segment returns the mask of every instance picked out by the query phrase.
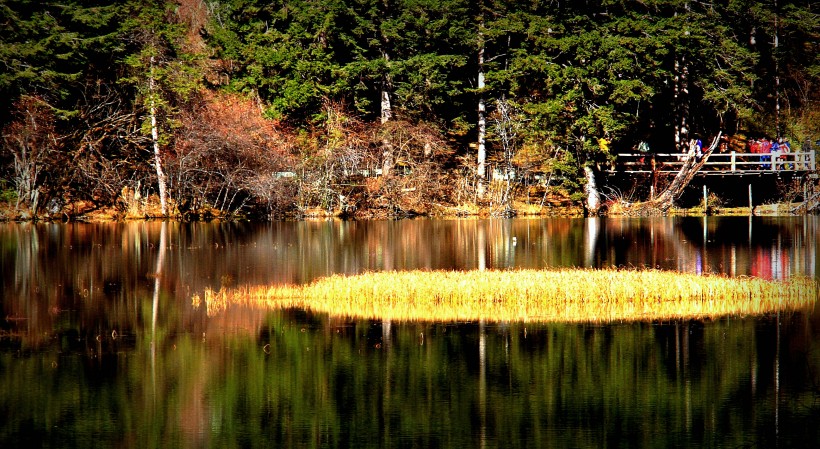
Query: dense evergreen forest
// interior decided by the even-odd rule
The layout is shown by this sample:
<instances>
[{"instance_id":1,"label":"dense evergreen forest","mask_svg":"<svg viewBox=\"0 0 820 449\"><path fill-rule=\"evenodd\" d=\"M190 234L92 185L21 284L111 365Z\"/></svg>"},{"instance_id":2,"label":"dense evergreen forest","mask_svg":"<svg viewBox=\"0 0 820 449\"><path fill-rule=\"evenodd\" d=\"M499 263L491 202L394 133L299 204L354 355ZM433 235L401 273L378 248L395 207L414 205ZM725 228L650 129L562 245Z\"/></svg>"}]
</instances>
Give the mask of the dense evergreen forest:
<instances>
[{"instance_id":1,"label":"dense evergreen forest","mask_svg":"<svg viewBox=\"0 0 820 449\"><path fill-rule=\"evenodd\" d=\"M558 197L577 202L584 197L584 185L616 152L648 147L653 151L682 151L690 138L709 139L716 135L787 137L797 145L820 136L820 4L810 0L606 0L602 1L408 0L63 0L59 1L1 0L0 9L0 128L0 200L5 218L80 215L112 209L121 215L271 217L328 211L340 214L394 216L422 213L516 212L527 201L538 207Z\"/></svg>"}]
</instances>

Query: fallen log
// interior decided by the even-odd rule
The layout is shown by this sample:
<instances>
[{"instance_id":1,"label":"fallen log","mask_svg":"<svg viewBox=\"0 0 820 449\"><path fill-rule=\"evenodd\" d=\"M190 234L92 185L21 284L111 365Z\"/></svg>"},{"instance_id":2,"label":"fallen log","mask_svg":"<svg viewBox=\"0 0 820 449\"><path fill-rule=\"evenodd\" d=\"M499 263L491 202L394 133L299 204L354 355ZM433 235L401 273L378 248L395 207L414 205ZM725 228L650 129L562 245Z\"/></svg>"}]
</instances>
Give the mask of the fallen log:
<instances>
[{"instance_id":1,"label":"fallen log","mask_svg":"<svg viewBox=\"0 0 820 449\"><path fill-rule=\"evenodd\" d=\"M820 210L820 191L809 198L804 200L804 201L791 209L790 213L803 213L808 214Z\"/></svg>"},{"instance_id":2,"label":"fallen log","mask_svg":"<svg viewBox=\"0 0 820 449\"><path fill-rule=\"evenodd\" d=\"M710 156L718 146L722 133L721 131L713 140L708 148L702 151L702 157L697 157L697 143L694 139L689 142L689 150L685 160L681 168L669 186L655 198L651 200L633 205L631 209L642 213L649 213L653 212L664 213L671 208L697 173L705 164Z\"/></svg>"}]
</instances>

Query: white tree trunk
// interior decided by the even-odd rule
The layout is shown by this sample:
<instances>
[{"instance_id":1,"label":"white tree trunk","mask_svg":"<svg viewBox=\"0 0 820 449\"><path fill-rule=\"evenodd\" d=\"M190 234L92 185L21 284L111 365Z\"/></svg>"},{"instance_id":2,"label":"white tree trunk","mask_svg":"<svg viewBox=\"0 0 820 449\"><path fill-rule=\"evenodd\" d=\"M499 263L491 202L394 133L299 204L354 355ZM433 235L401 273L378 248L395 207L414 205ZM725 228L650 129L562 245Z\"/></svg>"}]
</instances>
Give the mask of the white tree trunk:
<instances>
[{"instance_id":1,"label":"white tree trunk","mask_svg":"<svg viewBox=\"0 0 820 449\"><path fill-rule=\"evenodd\" d=\"M393 147L389 139L386 137L382 139L382 176L388 176L394 165ZM392 110L390 100L389 92L387 89L389 82L386 78L382 83L381 98L381 124L384 124L388 122L392 116Z\"/></svg>"},{"instance_id":2,"label":"white tree trunk","mask_svg":"<svg viewBox=\"0 0 820 449\"><path fill-rule=\"evenodd\" d=\"M149 81L149 87L150 105L149 109L151 124L151 128L154 156L154 163L157 176L158 187L161 206L161 212L163 216L168 216L167 205L167 179L162 166L162 160L160 151L158 130L156 114L156 109L154 95L155 88L153 71L154 57L150 58L151 66Z\"/></svg>"},{"instance_id":3,"label":"white tree trunk","mask_svg":"<svg viewBox=\"0 0 820 449\"><path fill-rule=\"evenodd\" d=\"M777 0L774 0L774 8L775 12L774 21L774 32L773 51L775 83L775 131L776 135L775 137L777 140L781 136L780 123L781 110L780 91L779 60L779 17L778 4Z\"/></svg>"},{"instance_id":4,"label":"white tree trunk","mask_svg":"<svg viewBox=\"0 0 820 449\"><path fill-rule=\"evenodd\" d=\"M689 130L687 121L689 112L688 107L688 96L689 92L688 81L688 67L684 56L675 59L674 67L675 67L674 87L675 111L676 116L675 129L675 143L677 152L681 153L685 152L688 139Z\"/></svg>"},{"instance_id":5,"label":"white tree trunk","mask_svg":"<svg viewBox=\"0 0 820 449\"><path fill-rule=\"evenodd\" d=\"M477 167L476 171L477 179L477 193L479 197L483 197L486 189L485 185L486 181L486 105L483 90L485 86L484 61L484 50L483 33L480 27L479 34L478 63L478 72L477 87L479 91L478 106L478 127L477 150Z\"/></svg>"},{"instance_id":6,"label":"white tree trunk","mask_svg":"<svg viewBox=\"0 0 820 449\"><path fill-rule=\"evenodd\" d=\"M381 111L380 120L382 126L392 118L392 108L390 99L391 81L390 75L386 68L386 72L382 76L380 100ZM383 158L382 163L382 176L388 176L394 165L394 160L393 147L388 138L382 138L382 145ZM382 35L382 55L386 67L389 65L390 58L386 49L387 43L387 38ZM388 2L384 1L385 12L389 7Z\"/></svg>"},{"instance_id":7,"label":"white tree trunk","mask_svg":"<svg viewBox=\"0 0 820 449\"><path fill-rule=\"evenodd\" d=\"M381 111L380 120L381 124L384 124L390 120L392 116L392 110L390 98L389 87L390 82L389 81L388 75L385 75L382 82L381 95ZM386 62L388 59L388 55L385 52L384 56Z\"/></svg>"},{"instance_id":8,"label":"white tree trunk","mask_svg":"<svg viewBox=\"0 0 820 449\"><path fill-rule=\"evenodd\" d=\"M689 110L689 91L688 64L685 55L675 55L674 66L674 91L675 125L675 138L676 152L681 153L686 152L689 138L689 126L688 122ZM690 10L689 2L684 2L683 7L687 14ZM683 33L687 36L691 33L686 28ZM677 10L673 15L678 16Z\"/></svg>"},{"instance_id":9,"label":"white tree trunk","mask_svg":"<svg viewBox=\"0 0 820 449\"><path fill-rule=\"evenodd\" d=\"M587 196L587 209L590 215L596 215L600 207L600 194L597 188L594 172L591 166L586 166L583 168L586 181L585 188L585 192Z\"/></svg>"}]
</instances>

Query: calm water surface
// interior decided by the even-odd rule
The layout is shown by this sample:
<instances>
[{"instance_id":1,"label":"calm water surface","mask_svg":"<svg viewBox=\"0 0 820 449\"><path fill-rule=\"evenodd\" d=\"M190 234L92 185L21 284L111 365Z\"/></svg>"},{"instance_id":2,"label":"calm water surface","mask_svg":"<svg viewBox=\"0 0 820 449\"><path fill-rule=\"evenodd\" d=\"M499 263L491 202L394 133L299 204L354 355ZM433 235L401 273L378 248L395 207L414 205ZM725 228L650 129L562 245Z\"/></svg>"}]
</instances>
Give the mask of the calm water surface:
<instances>
[{"instance_id":1,"label":"calm water surface","mask_svg":"<svg viewBox=\"0 0 820 449\"><path fill-rule=\"evenodd\" d=\"M590 447L613 446L670 447L816 447L820 437L820 312L700 321L601 325L445 323L407 323L345 320L298 310L264 311L234 308L211 318L191 298L209 288L308 281L334 273L418 269L505 269L521 267L641 267L781 279L796 275L819 276L820 218L711 218L340 221L255 224L198 223L40 224L0 224L0 447Z\"/></svg>"}]
</instances>

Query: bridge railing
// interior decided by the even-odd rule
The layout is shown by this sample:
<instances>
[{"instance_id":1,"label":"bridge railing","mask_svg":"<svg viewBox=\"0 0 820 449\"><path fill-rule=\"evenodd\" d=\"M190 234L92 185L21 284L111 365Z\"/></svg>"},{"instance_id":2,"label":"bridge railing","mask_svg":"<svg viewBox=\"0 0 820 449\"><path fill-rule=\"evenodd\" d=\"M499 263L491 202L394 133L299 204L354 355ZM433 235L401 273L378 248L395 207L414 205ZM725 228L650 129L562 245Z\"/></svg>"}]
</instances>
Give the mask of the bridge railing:
<instances>
[{"instance_id":1,"label":"bridge railing","mask_svg":"<svg viewBox=\"0 0 820 449\"><path fill-rule=\"evenodd\" d=\"M711 154L701 170L707 172L753 173L758 172L800 172L817 170L815 152L740 153L736 152L720 153L716 152ZM683 153L619 153L612 171L637 172L677 172L689 156Z\"/></svg>"}]
</instances>

